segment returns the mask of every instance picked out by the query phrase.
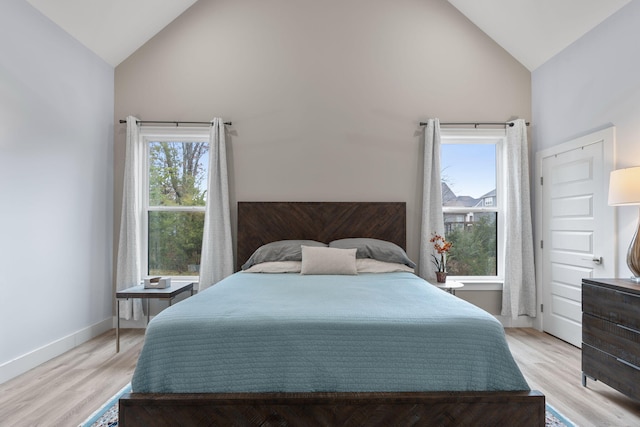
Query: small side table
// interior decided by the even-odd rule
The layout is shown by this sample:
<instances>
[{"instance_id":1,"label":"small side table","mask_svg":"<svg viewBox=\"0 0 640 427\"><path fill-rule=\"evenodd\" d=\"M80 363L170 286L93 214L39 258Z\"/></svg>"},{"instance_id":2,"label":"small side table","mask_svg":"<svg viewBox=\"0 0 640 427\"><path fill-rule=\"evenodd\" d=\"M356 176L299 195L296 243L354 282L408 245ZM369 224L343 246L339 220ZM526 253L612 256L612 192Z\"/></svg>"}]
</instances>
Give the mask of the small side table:
<instances>
[{"instance_id":1,"label":"small side table","mask_svg":"<svg viewBox=\"0 0 640 427\"><path fill-rule=\"evenodd\" d=\"M193 291L194 283L173 283L170 287L162 289L155 289L153 288L145 289L143 285L138 285L122 290L116 292L116 316L117 320L116 335L116 352L119 352L120 347L119 338L120 319L119 314L119 299L139 298L144 299L146 303L147 319L147 325L149 322L149 299L167 299L170 307L173 299L182 292L190 291L193 297Z\"/></svg>"},{"instance_id":2,"label":"small side table","mask_svg":"<svg viewBox=\"0 0 640 427\"><path fill-rule=\"evenodd\" d=\"M464 287L464 283L453 281L449 281L449 280L445 283L437 283L436 286L454 295L456 290L461 288Z\"/></svg>"}]
</instances>

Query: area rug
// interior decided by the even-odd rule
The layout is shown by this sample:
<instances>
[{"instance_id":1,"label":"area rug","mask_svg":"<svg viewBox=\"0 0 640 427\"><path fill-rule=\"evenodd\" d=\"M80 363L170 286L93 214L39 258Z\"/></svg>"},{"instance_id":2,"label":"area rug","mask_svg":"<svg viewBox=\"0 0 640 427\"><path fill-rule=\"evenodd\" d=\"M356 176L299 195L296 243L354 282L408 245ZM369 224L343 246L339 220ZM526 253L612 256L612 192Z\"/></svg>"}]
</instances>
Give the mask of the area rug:
<instances>
[{"instance_id":1,"label":"area rug","mask_svg":"<svg viewBox=\"0 0 640 427\"><path fill-rule=\"evenodd\" d=\"M118 400L122 395L131 391L131 385L127 384L89 417L78 427L118 427ZM549 404L546 404L546 427L577 427L570 421Z\"/></svg>"},{"instance_id":2,"label":"area rug","mask_svg":"<svg viewBox=\"0 0 640 427\"><path fill-rule=\"evenodd\" d=\"M79 427L114 427L118 426L118 400L122 395L131 391L131 385L130 383L126 385L106 402L86 419Z\"/></svg>"}]
</instances>

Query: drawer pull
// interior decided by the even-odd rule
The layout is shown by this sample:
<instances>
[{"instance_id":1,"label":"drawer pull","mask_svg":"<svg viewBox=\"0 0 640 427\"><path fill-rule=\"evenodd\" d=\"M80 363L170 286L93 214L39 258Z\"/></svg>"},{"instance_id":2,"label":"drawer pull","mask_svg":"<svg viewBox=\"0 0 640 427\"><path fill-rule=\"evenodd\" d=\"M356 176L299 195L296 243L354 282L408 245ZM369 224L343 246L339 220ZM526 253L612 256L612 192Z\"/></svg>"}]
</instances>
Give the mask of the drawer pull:
<instances>
[{"instance_id":1,"label":"drawer pull","mask_svg":"<svg viewBox=\"0 0 640 427\"><path fill-rule=\"evenodd\" d=\"M637 334L640 333L640 331L637 330L620 324L616 324L616 326L627 331Z\"/></svg>"},{"instance_id":2,"label":"drawer pull","mask_svg":"<svg viewBox=\"0 0 640 427\"><path fill-rule=\"evenodd\" d=\"M631 363L619 358L616 358L617 361L630 367L636 370L640 371L640 367L637 366Z\"/></svg>"}]
</instances>

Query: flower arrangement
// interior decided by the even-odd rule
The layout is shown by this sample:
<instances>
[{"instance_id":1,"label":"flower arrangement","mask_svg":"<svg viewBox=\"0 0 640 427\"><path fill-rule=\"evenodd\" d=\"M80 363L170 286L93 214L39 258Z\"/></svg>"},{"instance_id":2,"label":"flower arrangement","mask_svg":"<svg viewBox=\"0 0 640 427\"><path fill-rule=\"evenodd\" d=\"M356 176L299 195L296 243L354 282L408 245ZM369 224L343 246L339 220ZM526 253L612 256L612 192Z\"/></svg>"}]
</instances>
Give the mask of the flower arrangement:
<instances>
[{"instance_id":1,"label":"flower arrangement","mask_svg":"<svg viewBox=\"0 0 640 427\"><path fill-rule=\"evenodd\" d=\"M452 242L446 240L445 237L441 236L437 233L433 233L433 237L429 241L434 244L434 248L437 253L439 257L434 254L432 254L434 264L438 272L446 272L446 260L447 262L446 256L452 246Z\"/></svg>"}]
</instances>

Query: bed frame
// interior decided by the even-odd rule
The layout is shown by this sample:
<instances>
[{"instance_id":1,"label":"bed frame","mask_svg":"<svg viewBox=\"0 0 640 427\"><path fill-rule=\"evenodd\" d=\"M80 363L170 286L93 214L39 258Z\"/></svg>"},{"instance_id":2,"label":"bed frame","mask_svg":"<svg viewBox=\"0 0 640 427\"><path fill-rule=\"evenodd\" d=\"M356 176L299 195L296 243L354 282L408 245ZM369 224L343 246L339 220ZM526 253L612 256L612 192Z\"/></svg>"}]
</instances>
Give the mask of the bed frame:
<instances>
[{"instance_id":1,"label":"bed frame","mask_svg":"<svg viewBox=\"0 0 640 427\"><path fill-rule=\"evenodd\" d=\"M520 392L442 392L361 393L218 393L196 394L155 394L127 393L119 400L119 425L124 426L247 426L433 426L513 425L522 426L545 426L545 396L538 391ZM391 241L406 249L406 203L391 202L238 202L237 263L238 269L260 245L273 241L288 239L310 239L325 242L347 237L368 237Z\"/></svg>"}]
</instances>

